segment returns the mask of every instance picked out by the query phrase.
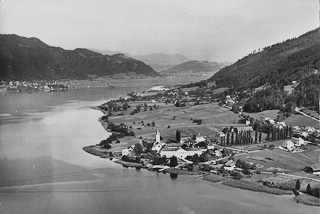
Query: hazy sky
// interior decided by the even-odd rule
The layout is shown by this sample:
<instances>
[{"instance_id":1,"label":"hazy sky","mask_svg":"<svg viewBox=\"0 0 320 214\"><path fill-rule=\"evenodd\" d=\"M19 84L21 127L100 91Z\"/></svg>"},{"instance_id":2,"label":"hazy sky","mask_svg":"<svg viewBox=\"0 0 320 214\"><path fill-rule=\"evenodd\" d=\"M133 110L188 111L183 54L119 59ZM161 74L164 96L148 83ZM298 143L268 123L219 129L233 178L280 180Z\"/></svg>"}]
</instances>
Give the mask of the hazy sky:
<instances>
[{"instance_id":1,"label":"hazy sky","mask_svg":"<svg viewBox=\"0 0 320 214\"><path fill-rule=\"evenodd\" d=\"M302 34L318 27L317 0L12 0L11 0L0 0L1 4L0 11L0 34L15 34L27 37L36 37L51 46L57 46L67 49L74 49L79 47L106 50L113 50L135 54L166 53L177 53L182 54L192 59L203 59L215 61L234 61L255 50Z\"/></svg>"}]
</instances>

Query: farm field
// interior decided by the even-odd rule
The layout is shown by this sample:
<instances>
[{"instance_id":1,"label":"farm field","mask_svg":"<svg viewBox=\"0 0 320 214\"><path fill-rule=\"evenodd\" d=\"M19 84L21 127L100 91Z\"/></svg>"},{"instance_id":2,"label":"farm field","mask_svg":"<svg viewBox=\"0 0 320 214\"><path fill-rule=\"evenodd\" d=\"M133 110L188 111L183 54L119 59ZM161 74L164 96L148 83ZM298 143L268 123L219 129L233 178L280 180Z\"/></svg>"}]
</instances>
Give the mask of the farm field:
<instances>
[{"instance_id":1,"label":"farm field","mask_svg":"<svg viewBox=\"0 0 320 214\"><path fill-rule=\"evenodd\" d=\"M285 122L287 125L298 126L311 126L319 129L320 127L320 123L315 120L308 118L302 115L300 115L292 114L290 117L285 120Z\"/></svg>"}]
</instances>

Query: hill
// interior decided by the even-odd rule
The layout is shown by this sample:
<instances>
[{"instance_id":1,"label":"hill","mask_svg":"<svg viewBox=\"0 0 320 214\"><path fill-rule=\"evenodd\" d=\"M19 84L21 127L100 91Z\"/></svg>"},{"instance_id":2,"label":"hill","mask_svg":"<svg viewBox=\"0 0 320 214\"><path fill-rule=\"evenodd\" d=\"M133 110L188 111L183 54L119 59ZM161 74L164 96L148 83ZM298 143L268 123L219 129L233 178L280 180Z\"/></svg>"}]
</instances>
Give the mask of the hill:
<instances>
[{"instance_id":1,"label":"hill","mask_svg":"<svg viewBox=\"0 0 320 214\"><path fill-rule=\"evenodd\" d=\"M316 29L305 34L297 38L289 39L283 42L258 50L239 60L235 63L222 69L207 81L210 82L216 82L217 85L223 87L246 88L258 87L264 85L264 84L275 83L282 85L286 85L291 84L291 81L295 81L306 77L320 68L320 36L319 29Z\"/></svg>"},{"instance_id":2,"label":"hill","mask_svg":"<svg viewBox=\"0 0 320 214\"><path fill-rule=\"evenodd\" d=\"M221 63L213 62L201 61L203 62L197 61L189 61L175 66L171 68L160 72L162 74L169 74L176 73L189 72L193 73L202 72L214 72L218 71L222 68L226 66L225 65Z\"/></svg>"},{"instance_id":3,"label":"hill","mask_svg":"<svg viewBox=\"0 0 320 214\"><path fill-rule=\"evenodd\" d=\"M148 76L156 76L157 74L151 67L140 61L133 59L122 54L109 55L105 55L85 49L65 50L59 47L53 47L46 44L36 38L27 38L14 35L0 35L0 80L40 80L45 79L49 80L56 79L86 79L92 77L106 76L121 73L134 74Z\"/></svg>"},{"instance_id":4,"label":"hill","mask_svg":"<svg viewBox=\"0 0 320 214\"><path fill-rule=\"evenodd\" d=\"M95 52L103 54L103 55L108 54L108 55L112 54L116 54L120 53L132 58L135 59L139 60L151 66L155 71L160 72L160 71L168 69L174 66L185 62L190 61L191 60L182 55L178 54L168 54L156 53L144 55L134 55L127 53L119 51L100 50L96 49L89 49Z\"/></svg>"},{"instance_id":5,"label":"hill","mask_svg":"<svg viewBox=\"0 0 320 214\"><path fill-rule=\"evenodd\" d=\"M159 72L160 71L168 69L176 65L189 61L191 59L189 59L182 55L178 54L169 54L153 53L155 54L143 55L129 55L129 56L138 60L140 60L149 65L155 70Z\"/></svg>"}]
</instances>

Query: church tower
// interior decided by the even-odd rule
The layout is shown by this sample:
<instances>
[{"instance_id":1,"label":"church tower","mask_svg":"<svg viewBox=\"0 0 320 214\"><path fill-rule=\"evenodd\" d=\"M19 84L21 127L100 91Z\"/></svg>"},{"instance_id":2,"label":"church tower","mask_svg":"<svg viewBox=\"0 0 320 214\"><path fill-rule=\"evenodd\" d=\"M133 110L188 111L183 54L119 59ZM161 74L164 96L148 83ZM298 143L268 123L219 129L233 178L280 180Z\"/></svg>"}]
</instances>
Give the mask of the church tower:
<instances>
[{"instance_id":1,"label":"church tower","mask_svg":"<svg viewBox=\"0 0 320 214\"><path fill-rule=\"evenodd\" d=\"M156 143L155 141L156 145L158 143L160 143L160 132L157 128L156 133Z\"/></svg>"}]
</instances>

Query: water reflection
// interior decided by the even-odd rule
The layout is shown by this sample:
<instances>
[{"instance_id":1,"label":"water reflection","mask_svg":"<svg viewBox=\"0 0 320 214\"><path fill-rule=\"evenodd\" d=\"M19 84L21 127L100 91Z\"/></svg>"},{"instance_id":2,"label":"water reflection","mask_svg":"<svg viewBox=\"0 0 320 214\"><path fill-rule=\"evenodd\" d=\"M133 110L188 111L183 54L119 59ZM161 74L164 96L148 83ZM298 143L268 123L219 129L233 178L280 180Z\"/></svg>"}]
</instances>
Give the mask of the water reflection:
<instances>
[{"instance_id":1,"label":"water reflection","mask_svg":"<svg viewBox=\"0 0 320 214\"><path fill-rule=\"evenodd\" d=\"M176 173L170 173L170 177L172 180L176 180L178 178L178 174Z\"/></svg>"}]
</instances>

